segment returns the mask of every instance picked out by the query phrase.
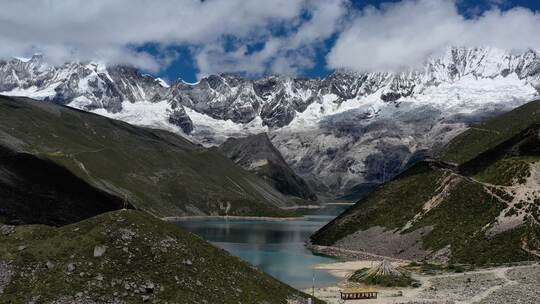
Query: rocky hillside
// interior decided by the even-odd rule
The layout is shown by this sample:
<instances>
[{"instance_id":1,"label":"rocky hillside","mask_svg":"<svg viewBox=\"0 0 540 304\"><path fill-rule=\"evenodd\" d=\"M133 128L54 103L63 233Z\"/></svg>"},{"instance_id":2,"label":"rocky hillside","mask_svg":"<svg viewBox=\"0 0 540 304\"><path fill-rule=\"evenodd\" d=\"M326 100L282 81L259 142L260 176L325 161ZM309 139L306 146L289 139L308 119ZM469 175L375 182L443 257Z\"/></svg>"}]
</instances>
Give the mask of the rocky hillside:
<instances>
[{"instance_id":1,"label":"rocky hillside","mask_svg":"<svg viewBox=\"0 0 540 304\"><path fill-rule=\"evenodd\" d=\"M85 303L232 303L297 303L308 296L255 269L250 265L190 233L185 232L172 225L139 211L123 210L105 214L74 224L57 228L42 226L0 226L0 297L3 303Z\"/></svg>"},{"instance_id":2,"label":"rocky hillside","mask_svg":"<svg viewBox=\"0 0 540 304\"><path fill-rule=\"evenodd\" d=\"M221 152L243 168L260 176L273 186L284 195L291 196L311 201L316 201L317 197L309 185L290 168L279 152L272 144L266 133L256 135L252 135L244 138L230 138L219 147L220 152Z\"/></svg>"},{"instance_id":3,"label":"rocky hillside","mask_svg":"<svg viewBox=\"0 0 540 304\"><path fill-rule=\"evenodd\" d=\"M12 210L24 210L39 203L49 204L34 210L31 215L46 207L51 217L62 214L57 220L68 219L79 211L90 216L97 210L109 210L116 208L125 198L136 208L145 210L157 216L216 215L286 216L291 214L278 208L291 204L285 197L257 176L247 172L216 151L196 146L182 137L166 131L136 127L123 122L70 108L23 98L0 97L0 145L5 156L0 161L0 190L8 196L3 198L0 216L14 221ZM21 207L22 202L31 201L26 207ZM24 222L41 222L37 221L20 219ZM25 190L20 185L28 185ZM110 201L114 204L105 207Z\"/></svg>"},{"instance_id":4,"label":"rocky hillside","mask_svg":"<svg viewBox=\"0 0 540 304\"><path fill-rule=\"evenodd\" d=\"M257 79L247 79L229 74L211 75L192 85L179 80L168 85L160 79L155 79L132 68L115 66L109 67L95 63L69 63L59 66L48 65L39 55L26 59L16 59L0 62L0 91L7 95L28 96L71 106L137 124L178 132L194 141L208 145L220 144L230 137L242 137L267 131L272 142L295 172L304 178L320 181L319 189L339 194L364 185L373 185L389 179L420 158L429 150L444 144L469 125L509 110L530 100L536 96L540 87L540 54L533 50L517 54L489 48L448 48L447 52L431 57L420 70L398 73L358 73L339 71L323 79L308 79L299 77L267 76Z\"/></svg>"},{"instance_id":5,"label":"rocky hillside","mask_svg":"<svg viewBox=\"0 0 540 304\"><path fill-rule=\"evenodd\" d=\"M371 252L400 258L449 262L481 264L540 259L540 101L534 101L505 114L469 129L455 138L440 154L438 159L420 162L380 187L313 235L312 242L316 244Z\"/></svg>"}]
</instances>

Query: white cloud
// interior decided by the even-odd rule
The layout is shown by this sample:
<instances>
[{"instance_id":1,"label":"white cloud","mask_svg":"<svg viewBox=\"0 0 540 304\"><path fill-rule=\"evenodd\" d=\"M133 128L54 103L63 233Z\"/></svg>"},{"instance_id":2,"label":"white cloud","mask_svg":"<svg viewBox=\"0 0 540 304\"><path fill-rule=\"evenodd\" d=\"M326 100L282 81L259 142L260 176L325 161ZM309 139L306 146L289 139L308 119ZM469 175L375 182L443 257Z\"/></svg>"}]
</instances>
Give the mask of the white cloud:
<instances>
[{"instance_id":1,"label":"white cloud","mask_svg":"<svg viewBox=\"0 0 540 304\"><path fill-rule=\"evenodd\" d=\"M428 56L442 51L449 46L490 46L510 50L521 50L529 48L540 49L540 14L524 8L516 8L506 11L501 11L495 7L472 19L467 19L460 15L454 0L404 0L398 3L382 5L380 10L370 6L353 16L350 23L341 34L327 57L327 65L332 68L348 68L364 71L399 70L421 65Z\"/></svg>"},{"instance_id":2,"label":"white cloud","mask_svg":"<svg viewBox=\"0 0 540 304\"><path fill-rule=\"evenodd\" d=\"M269 26L281 23L288 23L298 19L308 0L252 0L248 1L238 0L161 0L157 1L145 0L75 0L65 1L43 0L0 0L0 57L18 56L27 56L37 52L42 53L52 61L56 63L74 59L83 60L98 59L114 63L131 63L147 68L156 69L170 58L155 58L146 54L133 51L132 47L150 42L162 45L213 45L225 35L231 35L239 39L245 39L267 34Z\"/></svg>"},{"instance_id":3,"label":"white cloud","mask_svg":"<svg viewBox=\"0 0 540 304\"><path fill-rule=\"evenodd\" d=\"M492 5L494 5L499 6L507 3L509 1L507 0L489 0L488 2Z\"/></svg>"},{"instance_id":4,"label":"white cloud","mask_svg":"<svg viewBox=\"0 0 540 304\"><path fill-rule=\"evenodd\" d=\"M314 47L337 30L340 18L346 13L347 0L209 0L205 1L193 0L75 0L65 1L43 0L0 0L0 57L29 56L35 53L41 53L54 64L72 60L100 60L109 63L131 64L152 70L159 70L178 55L172 52L162 54L157 58L148 54L134 51L134 46L153 43L162 47L183 45L191 48L201 75L225 71L240 72L256 75L267 72L293 72L313 65ZM243 44L261 43L265 47L251 54ZM273 34L272 29L278 26L284 29L280 35ZM230 40L235 41L231 50ZM306 19L306 14L312 17Z\"/></svg>"},{"instance_id":5,"label":"white cloud","mask_svg":"<svg viewBox=\"0 0 540 304\"><path fill-rule=\"evenodd\" d=\"M200 76L220 72L235 72L256 75L267 73L295 74L314 66L316 50L327 47L323 42L337 32L340 36L327 57L327 65L332 68L350 68L360 70L393 70L421 64L427 56L440 51L449 45L478 46L488 45L507 49L540 48L540 14L521 8L501 12L497 7L506 0L486 0L493 5L492 9L472 19L466 19L456 10L456 0L403 0L397 3L382 5L380 9L369 7L361 11L353 10L348 0L146 0L71 0L67 1L45 0L0 0L0 58L15 56L27 57L35 53L41 53L54 64L72 60L97 60L115 64L130 64L156 71L166 66L178 56L174 46L189 46ZM158 57L133 49L146 43L157 45L160 51ZM252 50L245 46L259 45L260 49Z\"/></svg>"},{"instance_id":6,"label":"white cloud","mask_svg":"<svg viewBox=\"0 0 540 304\"><path fill-rule=\"evenodd\" d=\"M315 48L320 47L323 41L338 31L347 12L348 2L344 0L314 0L306 2L302 12L309 12L310 16L306 21L298 15L291 23L297 25L285 35L275 36L268 32L262 35L239 40L237 48L233 51L226 49L223 41L207 45L194 52L201 76L225 71L232 72L243 72L249 74L256 75L269 72L283 74L294 74L315 64L314 60ZM245 44L251 44L262 41L264 45L259 51L249 52Z\"/></svg>"}]
</instances>

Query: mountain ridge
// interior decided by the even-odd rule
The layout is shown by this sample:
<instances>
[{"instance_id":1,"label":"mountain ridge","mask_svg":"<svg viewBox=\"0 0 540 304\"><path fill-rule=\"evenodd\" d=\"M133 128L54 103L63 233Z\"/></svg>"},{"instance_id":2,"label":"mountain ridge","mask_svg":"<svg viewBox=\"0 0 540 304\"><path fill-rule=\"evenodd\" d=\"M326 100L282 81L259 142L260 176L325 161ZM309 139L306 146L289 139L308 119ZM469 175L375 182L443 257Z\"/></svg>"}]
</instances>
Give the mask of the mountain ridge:
<instances>
[{"instance_id":1,"label":"mountain ridge","mask_svg":"<svg viewBox=\"0 0 540 304\"><path fill-rule=\"evenodd\" d=\"M252 80L230 74L211 75L194 84L188 84L180 80L169 85L129 67L112 67L91 63L68 63L57 67L49 65L39 56L23 62L16 59L0 62L0 89L4 94L28 96L68 105L132 123L176 132L204 145L219 145L230 137L240 137L265 132L293 170L304 178L315 180L330 192L340 194L358 185L384 182L402 170L411 159L447 142L466 127L516 107L537 96L540 88L540 54L533 50L516 54L492 48L465 48L451 47L441 54L428 59L423 67L414 71L397 73L379 72L369 73L338 71L323 79L311 79L303 77L267 76Z\"/></svg>"}]
</instances>

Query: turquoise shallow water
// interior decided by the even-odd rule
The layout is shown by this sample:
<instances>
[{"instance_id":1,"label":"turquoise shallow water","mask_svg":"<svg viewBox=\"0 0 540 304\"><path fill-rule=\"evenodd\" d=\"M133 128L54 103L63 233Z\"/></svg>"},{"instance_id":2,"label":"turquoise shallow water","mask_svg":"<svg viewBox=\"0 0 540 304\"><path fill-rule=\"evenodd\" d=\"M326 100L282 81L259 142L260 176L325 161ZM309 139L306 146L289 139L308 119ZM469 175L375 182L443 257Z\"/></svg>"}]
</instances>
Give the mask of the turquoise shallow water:
<instances>
[{"instance_id":1,"label":"turquoise shallow water","mask_svg":"<svg viewBox=\"0 0 540 304\"><path fill-rule=\"evenodd\" d=\"M297 288L307 288L313 286L313 278L315 278L315 286L327 286L335 283L339 280L325 271L311 269L315 264L336 262L332 258L316 255L304 247L304 243L312 233L332 219L341 211L344 207L334 207L321 210L308 211L303 220L285 221L238 220L223 220L217 219L178 221L177 225L194 233L252 264L261 270L290 285Z\"/></svg>"}]
</instances>

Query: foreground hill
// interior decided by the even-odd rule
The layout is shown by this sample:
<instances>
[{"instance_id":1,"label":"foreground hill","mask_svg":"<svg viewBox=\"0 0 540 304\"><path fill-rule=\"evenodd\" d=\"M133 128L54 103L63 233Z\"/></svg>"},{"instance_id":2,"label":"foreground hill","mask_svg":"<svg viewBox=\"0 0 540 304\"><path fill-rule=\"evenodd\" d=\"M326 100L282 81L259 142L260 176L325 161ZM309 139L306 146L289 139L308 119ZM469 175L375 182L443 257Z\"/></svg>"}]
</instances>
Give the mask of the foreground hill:
<instances>
[{"instance_id":1,"label":"foreground hill","mask_svg":"<svg viewBox=\"0 0 540 304\"><path fill-rule=\"evenodd\" d=\"M230 138L222 144L219 148L221 152L243 168L258 175L274 186L277 190L286 195L308 200L313 201L317 200L317 196L306 182L291 169L283 158L279 151L275 148L265 132L260 134L253 135L243 138Z\"/></svg>"},{"instance_id":2,"label":"foreground hill","mask_svg":"<svg viewBox=\"0 0 540 304\"><path fill-rule=\"evenodd\" d=\"M145 210L157 216L213 215L285 216L290 214L277 207L289 204L284 196L255 175L245 171L217 151L205 149L167 131L147 129L70 108L23 98L0 97L0 191L4 195L0 212L0 219L30 223L60 224L94 215L100 212L119 208L125 198L136 208ZM58 222L42 220L33 213L19 212L33 208L45 208L50 219L56 218ZM87 210L77 219L75 215L80 210Z\"/></svg>"},{"instance_id":3,"label":"foreground hill","mask_svg":"<svg viewBox=\"0 0 540 304\"><path fill-rule=\"evenodd\" d=\"M289 300L296 300L307 296L261 272L241 260L189 233L183 231L172 225L139 211L124 210L105 214L74 224L57 228L38 225L34 226L1 226L0 241L0 297L3 303L143 303L285 303Z\"/></svg>"},{"instance_id":4,"label":"foreground hill","mask_svg":"<svg viewBox=\"0 0 540 304\"><path fill-rule=\"evenodd\" d=\"M468 130L455 138L439 155L439 160L424 161L415 165L386 184L379 187L371 194L314 234L311 239L314 244L369 251L374 253L409 259L422 259L480 264L527 260L540 257L540 101L534 101Z\"/></svg>"}]
</instances>

